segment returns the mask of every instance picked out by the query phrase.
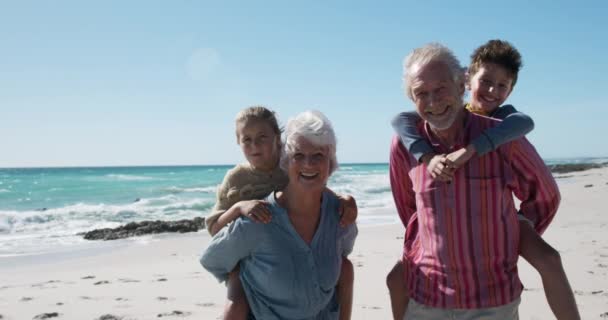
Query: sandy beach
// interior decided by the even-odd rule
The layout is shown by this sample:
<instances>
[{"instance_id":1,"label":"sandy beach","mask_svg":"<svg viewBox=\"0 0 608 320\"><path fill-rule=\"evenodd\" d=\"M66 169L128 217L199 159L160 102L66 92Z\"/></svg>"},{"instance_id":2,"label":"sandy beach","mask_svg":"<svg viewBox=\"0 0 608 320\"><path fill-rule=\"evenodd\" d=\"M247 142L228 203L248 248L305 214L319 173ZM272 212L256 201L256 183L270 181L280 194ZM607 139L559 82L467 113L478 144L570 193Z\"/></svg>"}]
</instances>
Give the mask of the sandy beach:
<instances>
[{"instance_id":1,"label":"sandy beach","mask_svg":"<svg viewBox=\"0 0 608 320\"><path fill-rule=\"evenodd\" d=\"M0 319L20 320L25 319L220 319L226 289L199 265L198 257L211 238L205 231L190 234L144 237L140 241L126 240L114 241L106 247L92 251L53 255L0 258ZM603 204L608 195L608 167L575 173L556 175L562 194L562 203L555 219L544 236L547 241L560 251L580 308L583 319L608 319L608 221ZM385 284L385 276L400 255L404 230L400 224L362 225L351 260L355 266L355 283L353 319L387 319L391 317L389 297ZM520 319L553 319L544 295L540 277L525 261L519 260L520 276L526 288L522 296L520 310Z\"/></svg>"}]
</instances>

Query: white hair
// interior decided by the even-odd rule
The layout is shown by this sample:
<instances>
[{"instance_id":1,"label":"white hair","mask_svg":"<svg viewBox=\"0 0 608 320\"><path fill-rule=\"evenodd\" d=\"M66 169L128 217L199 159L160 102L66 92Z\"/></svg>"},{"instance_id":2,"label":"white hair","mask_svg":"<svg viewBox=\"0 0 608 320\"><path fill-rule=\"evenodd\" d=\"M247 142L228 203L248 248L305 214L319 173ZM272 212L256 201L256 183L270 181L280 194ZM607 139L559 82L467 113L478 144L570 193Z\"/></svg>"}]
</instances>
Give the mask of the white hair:
<instances>
[{"instance_id":1,"label":"white hair","mask_svg":"<svg viewBox=\"0 0 608 320\"><path fill-rule=\"evenodd\" d=\"M459 61L451 50L443 45L438 43L430 43L424 46L414 49L410 54L405 57L403 64L403 78L404 88L409 98L413 100L411 89L411 82L419 69L433 62L440 62L445 64L451 72L453 81L457 83L464 80L464 70Z\"/></svg>"},{"instance_id":2,"label":"white hair","mask_svg":"<svg viewBox=\"0 0 608 320\"><path fill-rule=\"evenodd\" d=\"M283 146L281 154L280 165L282 169L286 171L289 158L295 151L295 143L298 138L303 138L316 146L323 146L329 148L328 154L330 162L330 174L334 172L338 167L336 152L337 141L332 124L320 111L310 110L301 113L287 122L284 133L285 133Z\"/></svg>"}]
</instances>

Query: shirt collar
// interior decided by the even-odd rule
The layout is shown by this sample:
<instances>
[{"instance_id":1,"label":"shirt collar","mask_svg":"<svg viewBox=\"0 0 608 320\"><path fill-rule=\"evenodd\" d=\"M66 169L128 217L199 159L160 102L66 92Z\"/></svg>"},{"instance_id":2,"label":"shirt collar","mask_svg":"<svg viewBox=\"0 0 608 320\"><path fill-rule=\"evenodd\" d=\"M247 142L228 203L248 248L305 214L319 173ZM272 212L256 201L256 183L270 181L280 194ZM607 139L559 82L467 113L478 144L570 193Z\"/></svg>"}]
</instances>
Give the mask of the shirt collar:
<instances>
[{"instance_id":1,"label":"shirt collar","mask_svg":"<svg viewBox=\"0 0 608 320\"><path fill-rule=\"evenodd\" d=\"M465 109L466 109L472 113L473 113L484 116L489 117L490 115L490 114L481 109L475 108L469 103L468 103L466 104L465 105Z\"/></svg>"}]
</instances>

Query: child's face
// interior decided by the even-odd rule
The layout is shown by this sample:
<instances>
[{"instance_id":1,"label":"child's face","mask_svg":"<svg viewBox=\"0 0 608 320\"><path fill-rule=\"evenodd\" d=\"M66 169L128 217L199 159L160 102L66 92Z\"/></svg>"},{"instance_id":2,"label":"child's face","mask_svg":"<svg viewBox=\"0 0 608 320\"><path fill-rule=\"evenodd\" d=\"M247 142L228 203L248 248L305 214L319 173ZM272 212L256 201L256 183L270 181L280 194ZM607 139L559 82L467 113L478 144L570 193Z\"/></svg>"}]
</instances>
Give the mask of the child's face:
<instances>
[{"instance_id":1,"label":"child's face","mask_svg":"<svg viewBox=\"0 0 608 320\"><path fill-rule=\"evenodd\" d=\"M471 104L474 109L480 109L489 114L502 105L512 91L512 77L506 69L499 65L492 63L483 63L475 74L469 76L469 88L471 92Z\"/></svg>"},{"instance_id":2,"label":"child's face","mask_svg":"<svg viewBox=\"0 0 608 320\"><path fill-rule=\"evenodd\" d=\"M269 171L275 168L278 164L279 153L277 136L274 132L269 124L263 121L256 120L237 122L237 136L238 142L247 160L254 168L265 171Z\"/></svg>"}]
</instances>

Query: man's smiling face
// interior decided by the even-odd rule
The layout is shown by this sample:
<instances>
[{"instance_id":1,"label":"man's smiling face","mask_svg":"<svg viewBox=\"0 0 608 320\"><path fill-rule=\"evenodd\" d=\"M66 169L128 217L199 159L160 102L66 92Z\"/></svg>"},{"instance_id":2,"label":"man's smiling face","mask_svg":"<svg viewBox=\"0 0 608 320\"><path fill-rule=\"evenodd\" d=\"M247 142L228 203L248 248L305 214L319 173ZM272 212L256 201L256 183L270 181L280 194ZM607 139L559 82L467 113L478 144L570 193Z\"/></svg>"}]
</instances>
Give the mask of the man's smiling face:
<instances>
[{"instance_id":1,"label":"man's smiling face","mask_svg":"<svg viewBox=\"0 0 608 320\"><path fill-rule=\"evenodd\" d=\"M463 103L464 83L455 81L449 68L446 64L442 62L435 61L421 67L415 66L411 83L411 96L418 112L422 119L427 121L435 130L444 130L449 129L459 115L464 110Z\"/></svg>"}]
</instances>

